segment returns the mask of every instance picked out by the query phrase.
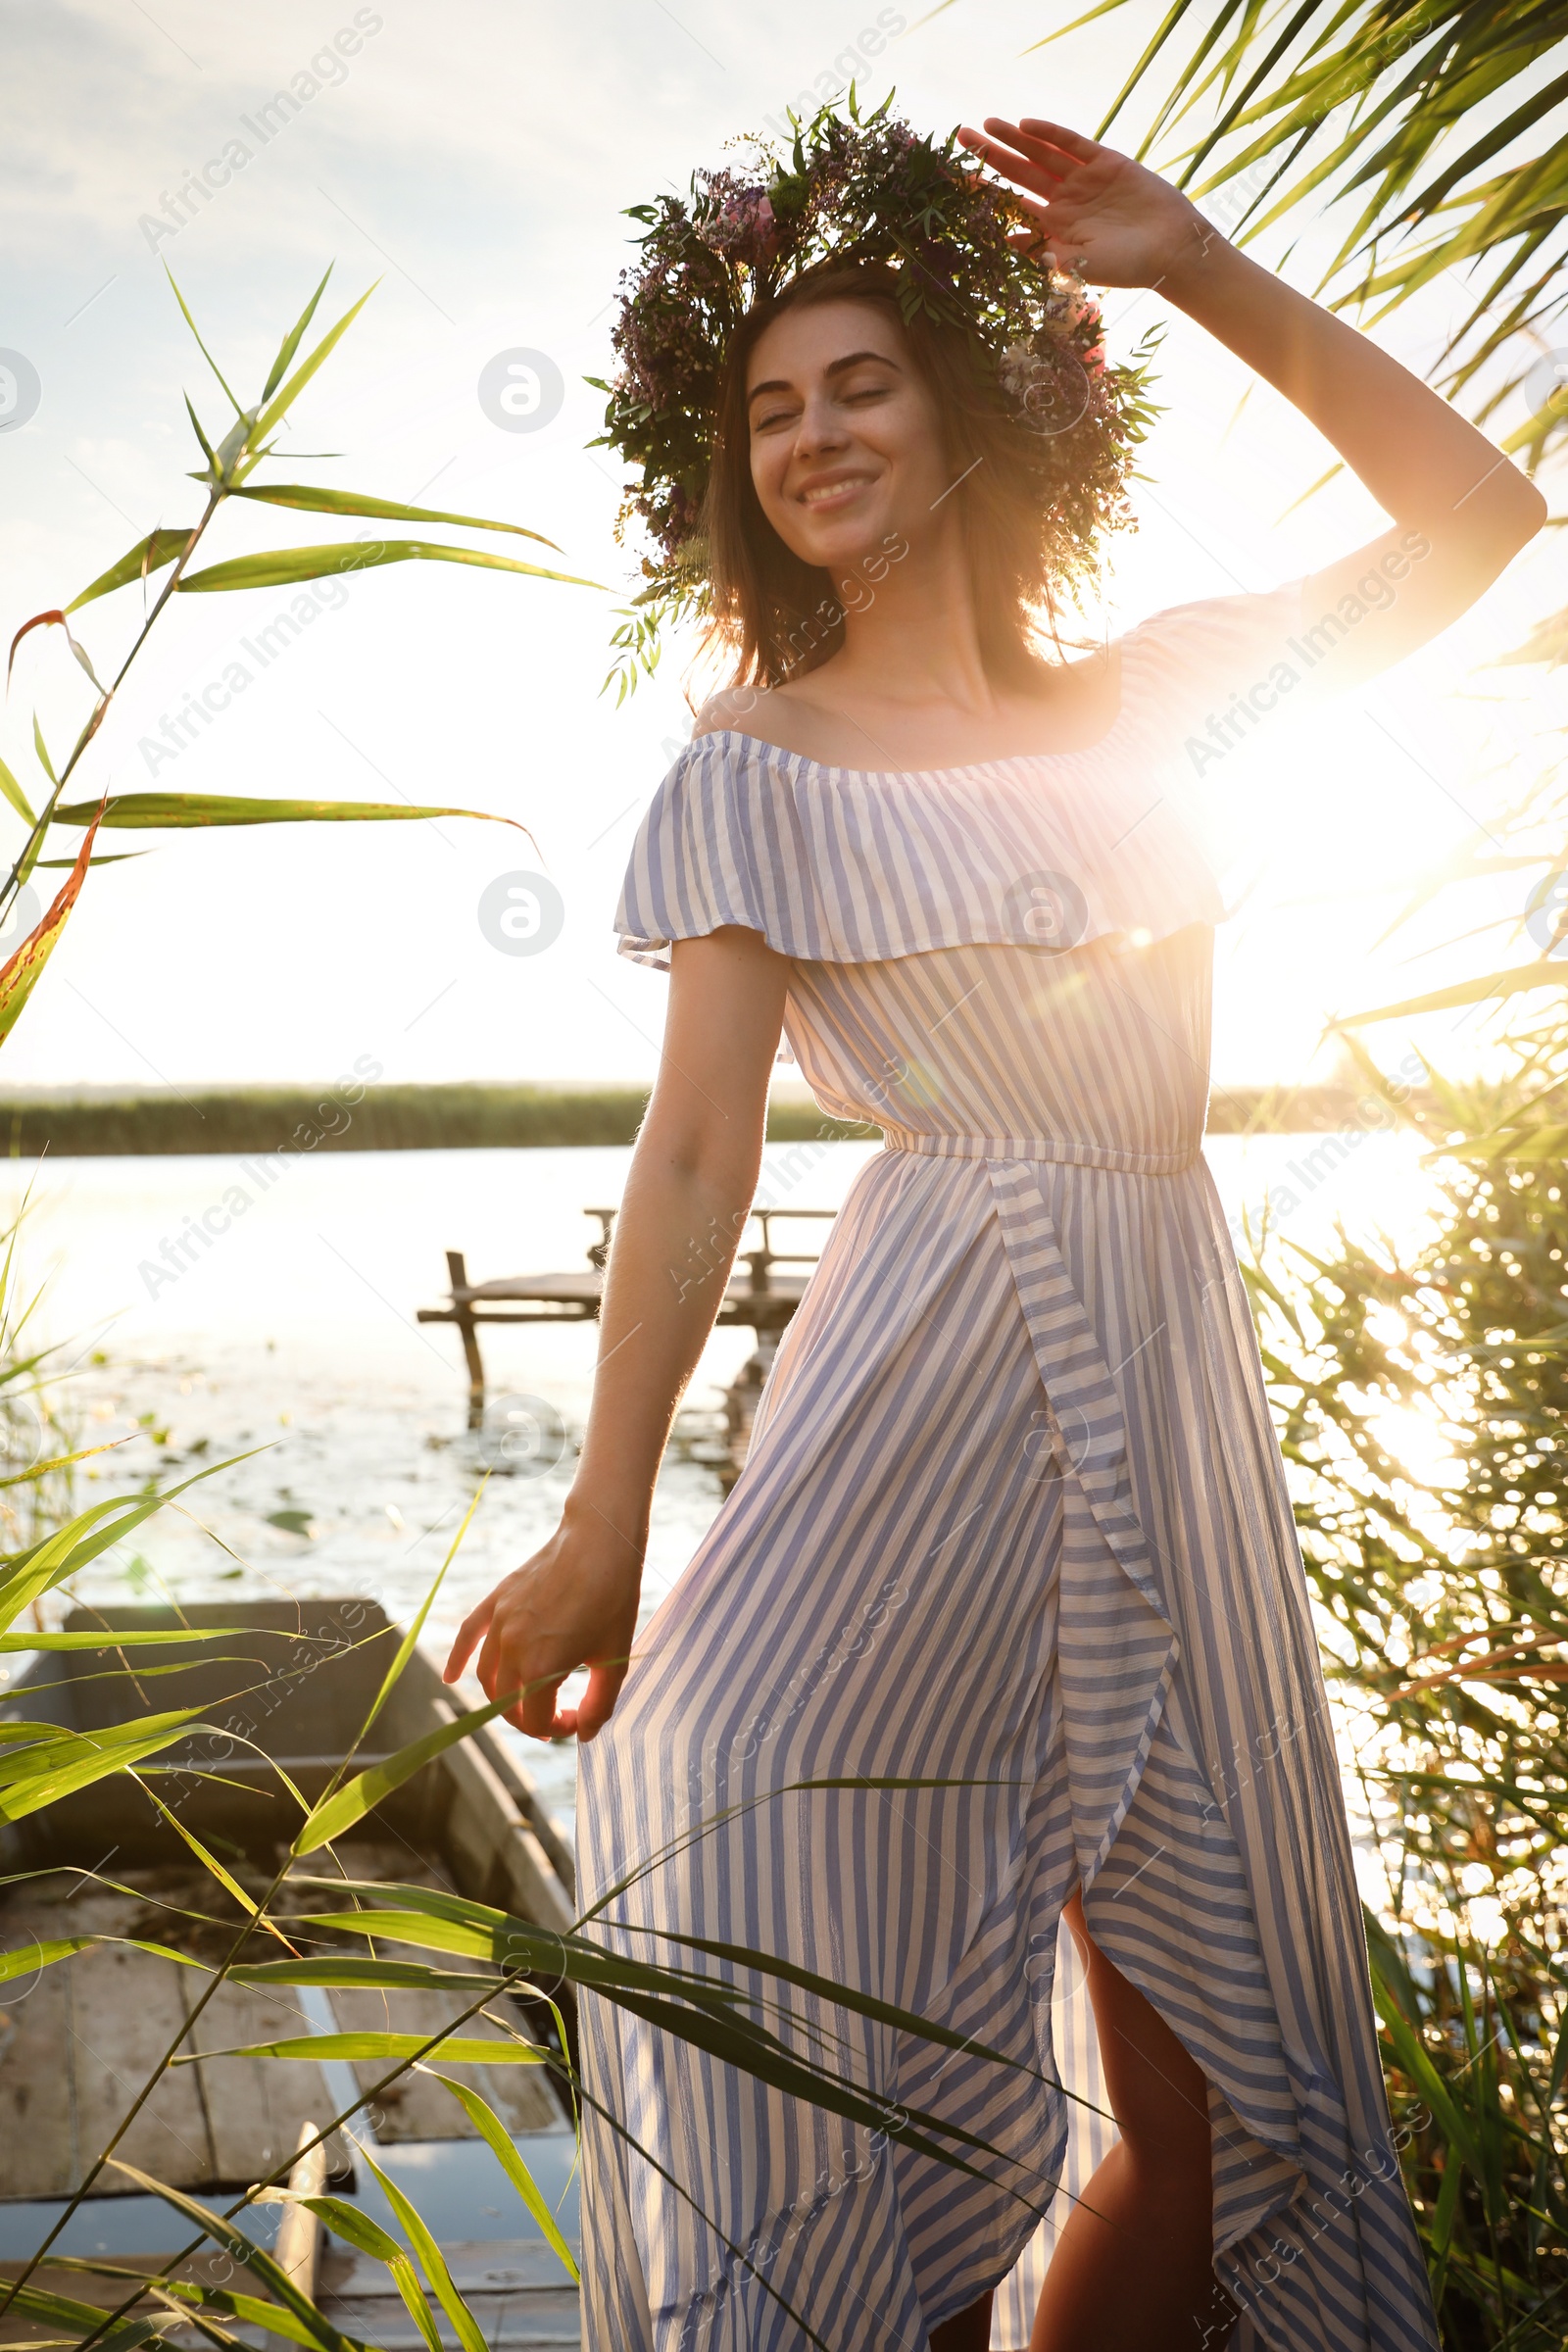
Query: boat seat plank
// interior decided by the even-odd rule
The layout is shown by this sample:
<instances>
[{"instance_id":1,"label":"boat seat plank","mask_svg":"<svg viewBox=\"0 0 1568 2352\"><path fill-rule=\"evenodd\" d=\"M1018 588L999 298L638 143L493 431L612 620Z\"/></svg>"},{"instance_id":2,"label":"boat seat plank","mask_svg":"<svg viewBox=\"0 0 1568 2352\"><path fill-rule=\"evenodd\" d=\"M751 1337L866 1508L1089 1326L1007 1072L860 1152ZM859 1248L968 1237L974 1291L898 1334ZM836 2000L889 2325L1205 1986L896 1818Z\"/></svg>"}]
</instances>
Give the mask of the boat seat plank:
<instances>
[{"instance_id":1,"label":"boat seat plank","mask_svg":"<svg viewBox=\"0 0 1568 2352\"><path fill-rule=\"evenodd\" d=\"M0 2029L0 2198L62 2196L70 2193L80 2176L82 2157L70 2076L63 2068L63 2054L70 2046L70 1992L64 1965L44 1969L28 1988L26 1979L6 1987L8 1999Z\"/></svg>"},{"instance_id":2,"label":"boat seat plank","mask_svg":"<svg viewBox=\"0 0 1568 2352\"><path fill-rule=\"evenodd\" d=\"M547 2313L531 2299L518 2296L475 2296L466 2298L490 2352L574 2352L582 2340L576 2294L567 2290ZM322 2301L321 2311L345 2333L376 2347L376 2352L426 2352L424 2340L400 2300L396 2297L341 2303L329 2298ZM445 2313L437 2306L430 2312L445 2352L457 2352L458 2337Z\"/></svg>"},{"instance_id":3,"label":"boat seat plank","mask_svg":"<svg viewBox=\"0 0 1568 2352\"><path fill-rule=\"evenodd\" d=\"M455 2282L467 2302L492 2352L563 2352L581 2343L578 2295L554 2253L539 2239L451 2242L442 2249ZM421 2339L380 2265L334 2242L321 2267L320 2309L345 2332L389 2352L422 2352ZM445 2313L432 2312L445 2345L455 2341Z\"/></svg>"},{"instance_id":4,"label":"boat seat plank","mask_svg":"<svg viewBox=\"0 0 1568 2352\"><path fill-rule=\"evenodd\" d=\"M217 2180L224 2184L247 2185L267 2176L298 2143L303 2123L323 2124L337 2111L319 2068L304 2062L204 2056L199 2072L214 2146ZM310 2019L289 1988L261 1988L221 1984L193 2026L190 2045L204 2054L310 2033ZM348 2151L337 2134L327 2144L328 2172L345 2174L351 2169ZM199 1996L200 1980L190 2000Z\"/></svg>"},{"instance_id":5,"label":"boat seat plank","mask_svg":"<svg viewBox=\"0 0 1568 2352\"><path fill-rule=\"evenodd\" d=\"M153 1954L112 1945L93 1948L58 1965L66 1977L70 2001L68 2056L79 2147L84 2157L96 2153L112 2135L165 2050L183 2031L187 2016L180 1965ZM213 2141L195 2071L188 2068L167 2072L129 2128L116 2155L170 2185L188 2188L208 2183L216 2177Z\"/></svg>"},{"instance_id":6,"label":"boat seat plank","mask_svg":"<svg viewBox=\"0 0 1568 2352\"><path fill-rule=\"evenodd\" d=\"M504 2240L450 2244L443 2250L455 2281L474 2312L491 2352L564 2352L581 2344L577 2294L554 2254L538 2240ZM423 2352L422 2340L380 2265L350 2252L338 2239L327 2238L318 2277L318 2307L344 2332L384 2352ZM129 2281L48 2263L31 2279L37 2288L108 2310L119 2306ZM58 2325L12 2311L0 2319L0 2347L5 2352L59 2338ZM211 2250L179 2265L175 2276L233 2285L231 2270ZM257 2352L276 2352L277 2342L247 2323L220 2314L222 2329ZM159 2256L115 2256L127 2270L159 2269ZM199 2348L201 2338L188 2322L170 2330L175 2342ZM431 2297L432 2315L446 2345L455 2342L449 2322ZM0 2284L20 2275L20 2262L0 2264ZM148 2303L130 2316L163 2316L162 2308Z\"/></svg>"}]
</instances>

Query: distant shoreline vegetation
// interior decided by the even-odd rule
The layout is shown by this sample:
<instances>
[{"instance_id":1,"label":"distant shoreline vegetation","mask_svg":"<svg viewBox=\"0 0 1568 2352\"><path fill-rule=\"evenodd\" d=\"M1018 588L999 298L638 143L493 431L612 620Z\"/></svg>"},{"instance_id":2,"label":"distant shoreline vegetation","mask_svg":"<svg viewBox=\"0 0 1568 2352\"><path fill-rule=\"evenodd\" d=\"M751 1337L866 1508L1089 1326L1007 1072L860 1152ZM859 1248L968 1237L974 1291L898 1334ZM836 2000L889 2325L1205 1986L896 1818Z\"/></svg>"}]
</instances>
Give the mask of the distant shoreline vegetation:
<instances>
[{"instance_id":1,"label":"distant shoreline vegetation","mask_svg":"<svg viewBox=\"0 0 1568 2352\"><path fill-rule=\"evenodd\" d=\"M150 1093L107 1089L0 1094L0 1142L15 1159L151 1154L310 1153L319 1150L375 1151L619 1146L632 1144L649 1098L646 1086L474 1082L438 1085L338 1083L320 1085L234 1087ZM1301 1088L1228 1087L1209 1102L1209 1134L1271 1133L1332 1134L1366 1123L1352 1090L1328 1086ZM879 1128L827 1119L808 1096L776 1095L767 1114L769 1142L877 1140ZM1418 1114L1428 1105L1414 1096L1407 1106Z\"/></svg>"}]
</instances>

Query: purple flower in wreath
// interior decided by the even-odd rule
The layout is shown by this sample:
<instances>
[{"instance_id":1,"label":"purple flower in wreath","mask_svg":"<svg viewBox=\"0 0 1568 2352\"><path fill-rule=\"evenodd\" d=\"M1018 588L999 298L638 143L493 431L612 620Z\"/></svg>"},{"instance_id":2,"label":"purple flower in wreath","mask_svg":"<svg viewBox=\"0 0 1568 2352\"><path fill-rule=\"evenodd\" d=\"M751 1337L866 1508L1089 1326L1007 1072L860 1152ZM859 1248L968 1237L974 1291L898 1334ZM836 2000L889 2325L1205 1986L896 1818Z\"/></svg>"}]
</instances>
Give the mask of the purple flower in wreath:
<instances>
[{"instance_id":1,"label":"purple flower in wreath","mask_svg":"<svg viewBox=\"0 0 1568 2352\"><path fill-rule=\"evenodd\" d=\"M719 204L701 220L696 230L701 241L729 261L757 266L774 257L779 241L778 225L767 190L760 185L729 189Z\"/></svg>"}]
</instances>

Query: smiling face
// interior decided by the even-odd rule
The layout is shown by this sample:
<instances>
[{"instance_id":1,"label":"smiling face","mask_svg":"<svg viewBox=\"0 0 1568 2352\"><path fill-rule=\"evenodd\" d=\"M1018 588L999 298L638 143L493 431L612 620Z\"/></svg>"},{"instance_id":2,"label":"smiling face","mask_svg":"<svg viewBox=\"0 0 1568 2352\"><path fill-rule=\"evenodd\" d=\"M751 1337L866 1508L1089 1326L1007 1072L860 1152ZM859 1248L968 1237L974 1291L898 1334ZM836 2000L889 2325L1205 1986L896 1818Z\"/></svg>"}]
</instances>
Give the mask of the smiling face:
<instances>
[{"instance_id":1,"label":"smiling face","mask_svg":"<svg viewBox=\"0 0 1568 2352\"><path fill-rule=\"evenodd\" d=\"M936 402L914 365L904 331L887 303L835 299L788 308L763 330L750 356L747 379L751 477L763 513L787 547L807 564L829 569L852 566L895 533L914 543L950 484Z\"/></svg>"}]
</instances>

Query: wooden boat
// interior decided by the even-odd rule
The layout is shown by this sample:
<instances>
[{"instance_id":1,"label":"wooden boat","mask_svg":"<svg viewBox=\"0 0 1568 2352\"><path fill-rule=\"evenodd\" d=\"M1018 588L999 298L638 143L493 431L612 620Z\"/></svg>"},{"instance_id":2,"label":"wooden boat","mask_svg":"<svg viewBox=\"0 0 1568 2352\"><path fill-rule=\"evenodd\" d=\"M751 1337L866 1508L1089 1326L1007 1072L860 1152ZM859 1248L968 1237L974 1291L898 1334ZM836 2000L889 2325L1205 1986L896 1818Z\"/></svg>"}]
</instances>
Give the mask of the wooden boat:
<instances>
[{"instance_id":1,"label":"wooden boat","mask_svg":"<svg viewBox=\"0 0 1568 2352\"><path fill-rule=\"evenodd\" d=\"M452 1323L460 1332L468 1379L468 1428L480 1430L485 1416L486 1379L478 1335L481 1326L508 1323L571 1323L598 1320L615 1209L596 1206L582 1212L600 1223L600 1237L589 1246L587 1269L514 1276L469 1283L465 1252L448 1250L449 1298L444 1305L416 1310L419 1323ZM757 1403L780 1336L801 1302L808 1276L777 1271L782 1266L813 1266L816 1253L773 1249L771 1229L774 1220L831 1221L835 1211L811 1208L753 1209L750 1220L761 1230L759 1245L740 1252L714 1320L719 1327L747 1326L756 1333L757 1347L724 1396L725 1444L714 1463L726 1488L733 1484L744 1464ZM699 1285L711 1271L697 1244L679 1279Z\"/></svg>"},{"instance_id":2,"label":"wooden boat","mask_svg":"<svg viewBox=\"0 0 1568 2352\"><path fill-rule=\"evenodd\" d=\"M322 1794L362 1725L400 1637L373 1599L74 1611L66 1630L104 1630L105 1648L35 1656L0 1713L90 1732L138 1713L198 1704L212 1727L156 1758L168 1771L148 1784L255 1899L271 1880L299 1823L279 1767L311 1801ZM38 2245L159 2056L181 2029L206 1980L198 1970L122 1942L99 1944L0 1987L0 2286ZM0 1939L9 1952L75 1936L140 1937L209 1962L227 1951L243 1916L130 1777L118 1776L0 1831ZM425 2218L493 2352L579 2343L575 2288L462 2107L430 2078L409 2075L352 2129ZM505 1740L487 1726L426 1765L332 1848L346 1877L438 1886L560 1931L574 1918L571 1852ZM386 2062L314 2064L209 2054L167 2073L117 2151L128 2164L220 2212L386 2071ZM463 1997L435 1992L224 1985L195 2024L190 2047L207 2054L297 2034L365 2030L432 2033L462 2011ZM562 2091L544 2067L455 2067L500 2115L569 2240L575 2239L574 2132ZM314 2266L319 2305L345 2333L394 2352L413 2352L422 2341L382 2265L318 2232L311 2216L292 2212L290 2255ZM194 2233L167 2204L105 2172L54 2250L154 2270ZM456 1709L432 1663L416 1650L353 1769L361 1770L452 1719ZM326 2148L327 2186L399 2235L387 2198L341 2133ZM117 1631L238 1627L212 1647L113 1647ZM47 2265L31 2283L111 2309L124 2285ZM24 2344L61 2331L11 2312L0 2324L0 2343ZM547 2006L511 2003L532 2037L562 2042ZM271 2245L285 2207L251 2207L243 2227ZM211 2253L186 2265L186 2277L221 2278L224 2257ZM276 1940L254 1932L244 1958L279 1957ZM462 2031L501 2042L500 2031L476 2016ZM299 1874L332 1869L325 1851L294 1866ZM227 2320L230 2332L259 2345L259 2331ZM562 2003L567 2044L575 2030L567 1992ZM302 1892L282 1912L319 1906Z\"/></svg>"}]
</instances>

